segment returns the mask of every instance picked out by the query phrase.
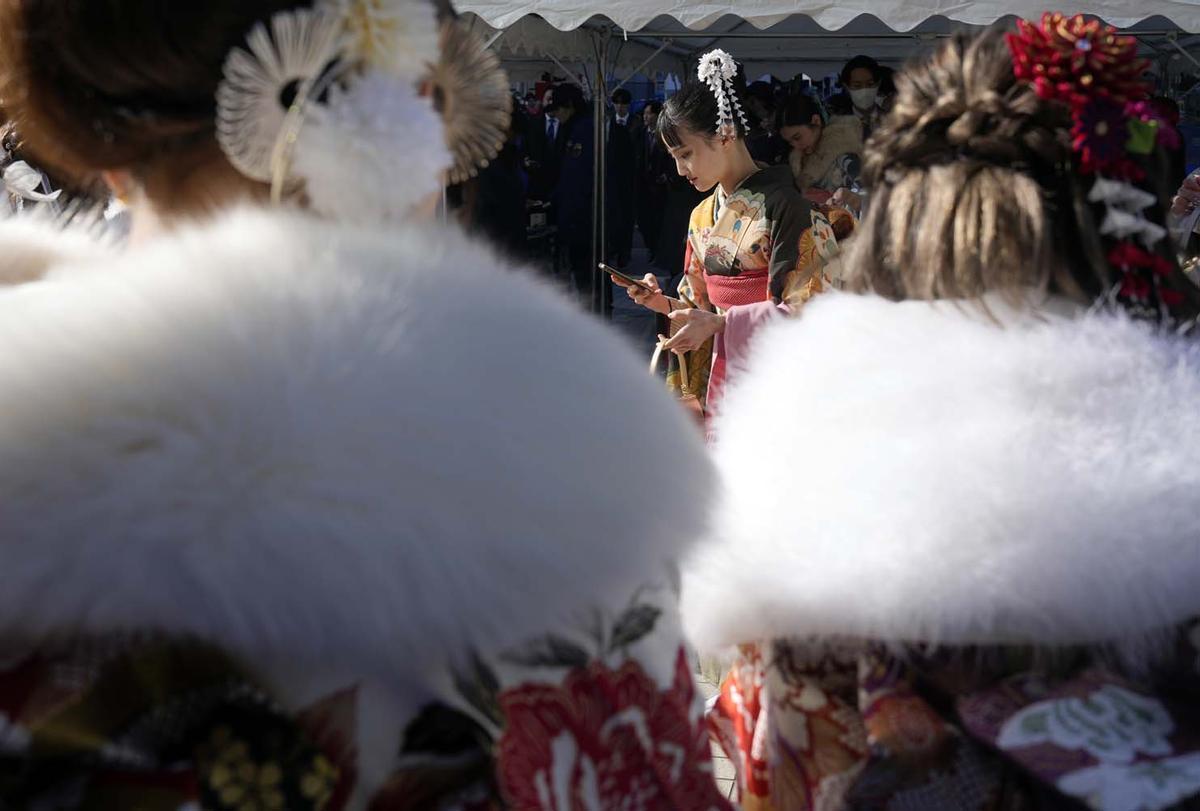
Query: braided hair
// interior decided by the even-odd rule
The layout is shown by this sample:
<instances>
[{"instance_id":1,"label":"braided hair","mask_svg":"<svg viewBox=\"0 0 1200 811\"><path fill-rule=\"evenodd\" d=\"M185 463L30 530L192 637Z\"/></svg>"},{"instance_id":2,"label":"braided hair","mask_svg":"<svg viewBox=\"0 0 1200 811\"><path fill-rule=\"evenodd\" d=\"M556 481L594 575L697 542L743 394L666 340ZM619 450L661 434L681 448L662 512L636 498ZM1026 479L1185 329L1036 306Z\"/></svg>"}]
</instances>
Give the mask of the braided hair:
<instances>
[{"instance_id":1,"label":"braided hair","mask_svg":"<svg viewBox=\"0 0 1200 811\"><path fill-rule=\"evenodd\" d=\"M946 40L934 53L897 76L898 95L893 110L867 143L863 178L872 195L870 208L847 249L848 287L895 299L977 299L989 291L1000 291L1015 301L1027 287L1046 290L1087 303L1103 298L1115 283L1097 223L1102 213L1087 199L1093 179L1074 170L1070 111L1064 104L1040 99L1033 87L1014 78L1011 55L1001 30L993 29L978 35L960 33ZM1146 171L1159 202L1147 214L1164 220L1170 190L1165 187L1165 155L1149 156ZM1186 291L1200 305L1198 292L1185 281ZM1159 250L1175 264L1165 240Z\"/></svg>"}]
</instances>

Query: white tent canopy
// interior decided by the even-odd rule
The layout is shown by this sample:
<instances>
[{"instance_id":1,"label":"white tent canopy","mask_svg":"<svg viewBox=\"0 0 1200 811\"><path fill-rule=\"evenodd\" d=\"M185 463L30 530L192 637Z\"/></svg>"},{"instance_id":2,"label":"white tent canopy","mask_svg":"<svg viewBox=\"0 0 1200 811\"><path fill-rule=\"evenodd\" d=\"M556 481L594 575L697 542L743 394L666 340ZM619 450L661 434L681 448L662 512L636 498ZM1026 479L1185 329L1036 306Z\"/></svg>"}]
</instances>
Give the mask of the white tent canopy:
<instances>
[{"instance_id":1,"label":"white tent canopy","mask_svg":"<svg viewBox=\"0 0 1200 811\"><path fill-rule=\"evenodd\" d=\"M598 58L597 36L605 32L610 38L605 65L622 80L635 71L651 76L656 72L686 76L699 53L718 46L730 52L743 64L749 77L773 74L787 79L801 71L816 79L836 72L848 58L863 52L894 68L951 31L993 24L1017 15L1036 16L1053 0L1019 0L1001 7L998 3L937 1L876 3L870 14L860 12L866 0L836 6L807 6L796 0L742 0L737 3L685 3L671 0L614 0L590 6L573 0L460 0L458 7L489 42L493 41L515 81L534 79L547 70L561 75L564 69L577 78L589 75ZM1143 57L1158 63L1159 71L1200 69L1195 57L1181 57L1181 48L1200 44L1200 38L1185 32L1200 30L1200 0L1147 0L1143 2L1098 0L1087 6L1064 8L1096 14L1138 36Z\"/></svg>"},{"instance_id":2,"label":"white tent canopy","mask_svg":"<svg viewBox=\"0 0 1200 811\"><path fill-rule=\"evenodd\" d=\"M641 30L660 17L670 17L689 29L705 29L726 15L735 16L762 30L794 15L805 15L825 30L838 30L863 14L875 16L894 31L909 31L934 16L960 23L984 26L1008 15L1036 17L1049 7L1068 13L1078 12L1095 15L1118 27L1128 27L1150 17L1162 16L1184 31L1200 31L1200 0L1089 0L1085 3L1051 3L1046 0L840 0L836 3L826 0L607 0L601 4L594 0L458 0L458 11L475 13L494 28L506 28L529 14L537 14L559 30L577 29L599 12L627 31Z\"/></svg>"},{"instance_id":3,"label":"white tent canopy","mask_svg":"<svg viewBox=\"0 0 1200 811\"><path fill-rule=\"evenodd\" d=\"M535 80L544 71L561 74L565 69L576 77L589 74L598 57L594 33L600 26L609 24L599 20L586 26L564 31L555 28L542 18L527 15L502 30L492 26L476 15L468 13L463 16L467 22L487 42L493 42L514 82ZM659 50L660 42L628 41L614 46L609 53L610 65L622 77L638 70L650 76L656 71L681 75L686 67L686 52L681 48Z\"/></svg>"}]
</instances>

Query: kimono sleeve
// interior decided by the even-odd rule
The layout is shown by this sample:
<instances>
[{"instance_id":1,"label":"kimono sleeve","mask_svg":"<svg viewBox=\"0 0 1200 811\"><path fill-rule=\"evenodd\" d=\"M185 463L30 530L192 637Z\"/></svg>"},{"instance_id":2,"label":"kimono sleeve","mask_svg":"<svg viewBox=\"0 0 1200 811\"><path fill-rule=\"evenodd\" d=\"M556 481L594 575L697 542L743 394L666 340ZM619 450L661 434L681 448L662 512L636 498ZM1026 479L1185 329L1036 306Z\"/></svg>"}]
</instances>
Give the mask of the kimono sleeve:
<instances>
[{"instance_id":1,"label":"kimono sleeve","mask_svg":"<svg viewBox=\"0 0 1200 811\"><path fill-rule=\"evenodd\" d=\"M772 255L769 265L770 295L776 303L782 300L784 290L794 272L800 270L800 248L802 236L811 223L811 206L792 185L780 189L770 212ZM805 268L803 272L812 273L816 270Z\"/></svg>"}]
</instances>

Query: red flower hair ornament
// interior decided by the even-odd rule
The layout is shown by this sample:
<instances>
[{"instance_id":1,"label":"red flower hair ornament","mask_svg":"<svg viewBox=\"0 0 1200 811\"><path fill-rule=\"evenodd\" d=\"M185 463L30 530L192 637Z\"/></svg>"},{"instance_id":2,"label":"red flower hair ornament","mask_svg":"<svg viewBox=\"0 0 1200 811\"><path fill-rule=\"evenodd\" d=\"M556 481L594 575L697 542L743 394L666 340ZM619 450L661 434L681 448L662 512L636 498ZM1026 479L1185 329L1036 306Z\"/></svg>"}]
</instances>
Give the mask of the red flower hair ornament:
<instances>
[{"instance_id":1,"label":"red flower hair ornament","mask_svg":"<svg viewBox=\"0 0 1200 811\"><path fill-rule=\"evenodd\" d=\"M1079 173L1095 177L1088 200L1106 206L1099 232L1115 242L1108 255L1109 263L1123 275L1115 294L1136 312L1159 315L1178 295L1162 285L1170 263L1153 253L1167 232L1143 213L1157 198L1133 184L1145 177L1134 156L1152 153L1156 143L1170 148L1181 143L1176 129L1147 102L1149 89L1141 78L1149 63L1137 57L1137 41L1098 20L1047 12L1038 24L1020 19L1016 32L1006 35L1016 78L1033 86L1040 99L1067 104L1072 114L1072 144Z\"/></svg>"}]
</instances>

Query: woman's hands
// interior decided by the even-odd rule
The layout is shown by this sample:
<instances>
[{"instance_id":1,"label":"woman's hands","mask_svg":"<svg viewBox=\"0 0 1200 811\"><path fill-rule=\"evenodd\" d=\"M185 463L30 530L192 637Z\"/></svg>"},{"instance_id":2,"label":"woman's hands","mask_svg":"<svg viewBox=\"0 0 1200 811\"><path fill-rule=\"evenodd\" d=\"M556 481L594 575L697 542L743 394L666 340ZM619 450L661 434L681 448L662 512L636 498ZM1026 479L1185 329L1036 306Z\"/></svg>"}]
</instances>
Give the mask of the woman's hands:
<instances>
[{"instance_id":1,"label":"woman's hands","mask_svg":"<svg viewBox=\"0 0 1200 811\"><path fill-rule=\"evenodd\" d=\"M863 199L861 195L843 187L838 189L833 195L830 200L830 204L846 209L853 213L857 214L862 208Z\"/></svg>"},{"instance_id":2,"label":"woman's hands","mask_svg":"<svg viewBox=\"0 0 1200 811\"><path fill-rule=\"evenodd\" d=\"M724 330L724 317L708 310L693 308L672 309L670 300L663 294L655 276L649 273L642 278L643 286L631 284L617 276L610 275L614 283L624 287L628 296L638 304L659 313L667 315L678 329L670 339L660 336L664 349L681 354L698 349L711 338Z\"/></svg>"},{"instance_id":3,"label":"woman's hands","mask_svg":"<svg viewBox=\"0 0 1200 811\"><path fill-rule=\"evenodd\" d=\"M614 283L625 288L627 295L636 303L653 311L667 315L670 311L670 305L660 288L655 274L647 273L643 278L644 287L632 284L621 278L610 274L610 277Z\"/></svg>"},{"instance_id":4,"label":"woman's hands","mask_svg":"<svg viewBox=\"0 0 1200 811\"><path fill-rule=\"evenodd\" d=\"M671 311L668 315L673 325L680 327L669 340L664 339L663 348L676 353L681 354L699 349L713 336L724 331L725 323L724 316L706 310L689 308Z\"/></svg>"}]
</instances>

